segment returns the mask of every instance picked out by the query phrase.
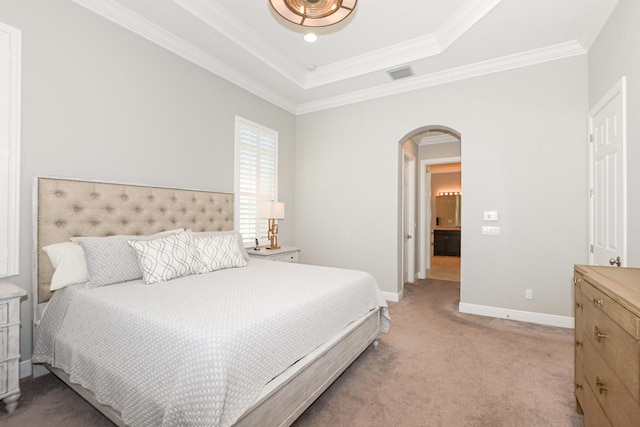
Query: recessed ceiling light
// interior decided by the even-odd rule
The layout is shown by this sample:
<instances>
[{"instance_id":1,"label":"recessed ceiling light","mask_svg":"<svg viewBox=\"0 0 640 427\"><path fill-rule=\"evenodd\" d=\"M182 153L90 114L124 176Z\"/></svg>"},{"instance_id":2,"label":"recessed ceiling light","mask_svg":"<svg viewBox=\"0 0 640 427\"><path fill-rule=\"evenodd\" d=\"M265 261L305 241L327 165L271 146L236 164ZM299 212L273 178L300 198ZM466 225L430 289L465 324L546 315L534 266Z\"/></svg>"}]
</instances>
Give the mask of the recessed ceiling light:
<instances>
[{"instance_id":1,"label":"recessed ceiling light","mask_svg":"<svg viewBox=\"0 0 640 427\"><path fill-rule=\"evenodd\" d=\"M307 42L311 43L315 42L318 38L316 34L312 33L308 33L304 35L304 40Z\"/></svg>"},{"instance_id":2,"label":"recessed ceiling light","mask_svg":"<svg viewBox=\"0 0 640 427\"><path fill-rule=\"evenodd\" d=\"M306 68L308 72L309 71L312 72L316 70L317 66L314 64L308 64Z\"/></svg>"}]
</instances>

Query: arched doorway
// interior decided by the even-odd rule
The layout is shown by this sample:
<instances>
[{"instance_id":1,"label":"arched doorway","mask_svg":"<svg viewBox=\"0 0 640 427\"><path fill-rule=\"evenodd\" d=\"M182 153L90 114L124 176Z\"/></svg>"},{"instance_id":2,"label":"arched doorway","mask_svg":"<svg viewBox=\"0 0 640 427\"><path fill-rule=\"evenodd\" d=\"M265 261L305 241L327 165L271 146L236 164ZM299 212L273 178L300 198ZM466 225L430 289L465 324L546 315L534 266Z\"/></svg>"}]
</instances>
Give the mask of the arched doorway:
<instances>
[{"instance_id":1,"label":"arched doorway","mask_svg":"<svg viewBox=\"0 0 640 427\"><path fill-rule=\"evenodd\" d=\"M433 250L433 228L458 230L461 234L460 214L458 210L458 222L443 218L435 219L434 209L437 195L432 194L433 171L441 172L448 170L441 165L458 164L458 186L452 185L438 192L461 194L461 133L452 128L441 125L430 125L417 128L403 136L399 142L400 149L399 164L399 187L401 196L399 201L398 212L399 223L398 244L399 251L398 258L400 296L405 282L426 278L431 265ZM415 172L412 177L407 177L407 161L415 160ZM407 209L413 209L414 224L406 224L412 216L407 214ZM406 274L407 265L413 265L414 269ZM413 179L413 186L407 184L407 178Z\"/></svg>"}]
</instances>

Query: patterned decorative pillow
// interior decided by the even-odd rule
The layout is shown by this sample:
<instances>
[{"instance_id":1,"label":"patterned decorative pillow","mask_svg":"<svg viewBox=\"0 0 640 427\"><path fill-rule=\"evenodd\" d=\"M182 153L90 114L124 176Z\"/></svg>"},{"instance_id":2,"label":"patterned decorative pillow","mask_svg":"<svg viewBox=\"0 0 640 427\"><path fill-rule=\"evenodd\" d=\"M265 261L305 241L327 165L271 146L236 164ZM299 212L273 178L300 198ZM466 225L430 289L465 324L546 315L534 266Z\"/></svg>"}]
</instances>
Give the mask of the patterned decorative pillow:
<instances>
[{"instance_id":1,"label":"patterned decorative pillow","mask_svg":"<svg viewBox=\"0 0 640 427\"><path fill-rule=\"evenodd\" d=\"M195 238L195 244L204 268L201 272L210 272L228 268L243 267L247 265L246 262L239 249L238 233L227 233L215 236L203 237Z\"/></svg>"},{"instance_id":2,"label":"patterned decorative pillow","mask_svg":"<svg viewBox=\"0 0 640 427\"><path fill-rule=\"evenodd\" d=\"M129 240L153 239L178 233L185 230L179 229L166 231L148 236L128 236L122 235L103 237L72 237L71 241L82 246L86 258L89 281L87 287L97 287L139 279L143 277L136 253L128 244Z\"/></svg>"},{"instance_id":3,"label":"patterned decorative pillow","mask_svg":"<svg viewBox=\"0 0 640 427\"><path fill-rule=\"evenodd\" d=\"M249 262L250 258L246 249L244 246L242 236L238 231L204 231L202 232L192 232L194 237L197 239L204 237L215 237L224 235L233 234L237 235L238 239L238 245L240 252L245 260Z\"/></svg>"},{"instance_id":4,"label":"patterned decorative pillow","mask_svg":"<svg viewBox=\"0 0 640 427\"><path fill-rule=\"evenodd\" d=\"M188 230L177 234L150 240L129 240L128 244L136 251L145 283L150 284L158 283L185 276L200 273L203 267L202 263L193 242L192 231Z\"/></svg>"}]
</instances>

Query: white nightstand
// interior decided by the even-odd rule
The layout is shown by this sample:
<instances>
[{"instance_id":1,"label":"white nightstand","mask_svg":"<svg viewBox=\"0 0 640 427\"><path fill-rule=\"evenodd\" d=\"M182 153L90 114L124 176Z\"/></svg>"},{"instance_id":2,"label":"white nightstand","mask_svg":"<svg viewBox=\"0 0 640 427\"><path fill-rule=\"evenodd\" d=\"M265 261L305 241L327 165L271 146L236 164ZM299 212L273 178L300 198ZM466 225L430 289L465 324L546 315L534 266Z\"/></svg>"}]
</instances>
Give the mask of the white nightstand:
<instances>
[{"instance_id":1,"label":"white nightstand","mask_svg":"<svg viewBox=\"0 0 640 427\"><path fill-rule=\"evenodd\" d=\"M0 283L0 400L4 401L8 413L13 412L17 406L20 395L19 380L19 368L20 356L19 352L20 338L20 298L26 294L25 290L9 283Z\"/></svg>"},{"instance_id":2,"label":"white nightstand","mask_svg":"<svg viewBox=\"0 0 640 427\"><path fill-rule=\"evenodd\" d=\"M301 249L293 247L281 247L280 249L270 250L262 247L259 251L256 251L251 248L247 248L247 251L250 257L260 259L283 262L298 263L298 255Z\"/></svg>"}]
</instances>

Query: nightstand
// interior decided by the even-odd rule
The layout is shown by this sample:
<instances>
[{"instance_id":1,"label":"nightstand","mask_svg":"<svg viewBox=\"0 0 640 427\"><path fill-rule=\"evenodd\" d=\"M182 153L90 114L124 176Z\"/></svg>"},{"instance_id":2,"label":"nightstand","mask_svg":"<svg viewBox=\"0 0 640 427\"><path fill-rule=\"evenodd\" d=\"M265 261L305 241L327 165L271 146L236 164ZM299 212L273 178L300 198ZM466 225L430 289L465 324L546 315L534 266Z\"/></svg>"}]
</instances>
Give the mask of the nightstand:
<instances>
[{"instance_id":1,"label":"nightstand","mask_svg":"<svg viewBox=\"0 0 640 427\"><path fill-rule=\"evenodd\" d=\"M251 258L268 260L282 262L298 263L298 255L301 249L293 247L284 247L284 246L279 249L271 250L265 248L261 248L258 252L250 248L247 248L247 252Z\"/></svg>"},{"instance_id":2,"label":"nightstand","mask_svg":"<svg viewBox=\"0 0 640 427\"><path fill-rule=\"evenodd\" d=\"M0 400L4 401L8 413L13 412L17 406L20 395L19 380L19 368L20 356L19 352L20 338L20 298L26 294L25 290L9 283L0 283Z\"/></svg>"}]
</instances>

